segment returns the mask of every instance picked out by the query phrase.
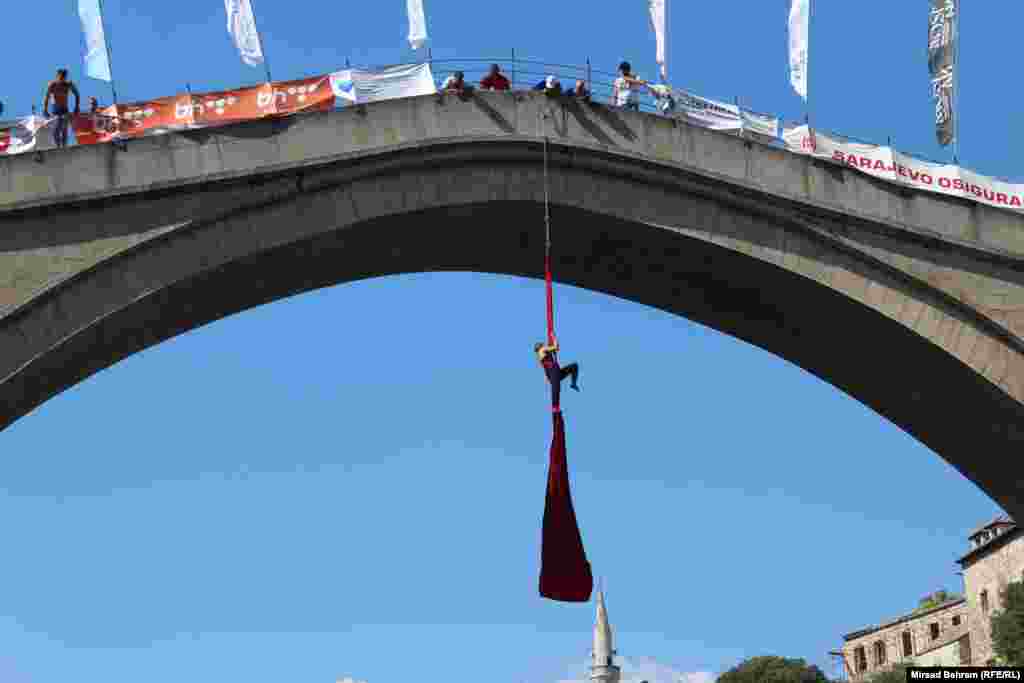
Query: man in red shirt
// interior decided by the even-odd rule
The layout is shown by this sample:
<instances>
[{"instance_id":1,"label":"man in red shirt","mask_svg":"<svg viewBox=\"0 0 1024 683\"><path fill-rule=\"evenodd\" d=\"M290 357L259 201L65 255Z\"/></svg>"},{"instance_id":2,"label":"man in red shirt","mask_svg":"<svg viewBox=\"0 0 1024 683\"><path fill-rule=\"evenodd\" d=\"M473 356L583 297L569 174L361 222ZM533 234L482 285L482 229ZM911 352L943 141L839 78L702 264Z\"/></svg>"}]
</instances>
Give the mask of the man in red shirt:
<instances>
[{"instance_id":1,"label":"man in red shirt","mask_svg":"<svg viewBox=\"0 0 1024 683\"><path fill-rule=\"evenodd\" d=\"M481 80L480 85L481 89L486 90L504 91L512 89L509 81L500 71L499 65L492 64L488 75Z\"/></svg>"}]
</instances>

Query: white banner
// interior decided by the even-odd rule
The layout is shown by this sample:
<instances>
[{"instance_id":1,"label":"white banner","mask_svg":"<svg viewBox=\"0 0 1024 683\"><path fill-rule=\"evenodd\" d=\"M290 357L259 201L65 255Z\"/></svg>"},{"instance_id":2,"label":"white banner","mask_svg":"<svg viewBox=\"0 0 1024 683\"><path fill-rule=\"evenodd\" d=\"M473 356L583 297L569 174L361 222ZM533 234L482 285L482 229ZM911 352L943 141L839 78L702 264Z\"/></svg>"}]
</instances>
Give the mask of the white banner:
<instances>
[{"instance_id":1,"label":"white banner","mask_svg":"<svg viewBox=\"0 0 1024 683\"><path fill-rule=\"evenodd\" d=\"M243 62L248 65L253 66L263 63L264 59L260 40L250 0L225 0L225 4L227 16L227 29L240 53Z\"/></svg>"},{"instance_id":2,"label":"white banner","mask_svg":"<svg viewBox=\"0 0 1024 683\"><path fill-rule=\"evenodd\" d=\"M672 91L677 104L677 110L683 119L695 125L715 130L737 130L743 128L743 123L739 109L736 105L728 104L704 98L682 91Z\"/></svg>"},{"instance_id":3,"label":"white banner","mask_svg":"<svg viewBox=\"0 0 1024 683\"><path fill-rule=\"evenodd\" d=\"M656 62L659 66L662 80L667 78L665 55L665 22L666 0L648 0L651 25L656 37Z\"/></svg>"},{"instance_id":4,"label":"white banner","mask_svg":"<svg viewBox=\"0 0 1024 683\"><path fill-rule=\"evenodd\" d=\"M32 115L10 123L8 128L0 128L0 155L13 155L34 151L51 150L54 146L52 133L57 117L48 118Z\"/></svg>"},{"instance_id":5,"label":"white banner","mask_svg":"<svg viewBox=\"0 0 1024 683\"><path fill-rule=\"evenodd\" d=\"M336 98L352 104L361 104L376 101L432 94L437 92L429 63L409 65L401 65L372 70L358 69L352 68L330 74L331 86Z\"/></svg>"},{"instance_id":6,"label":"white banner","mask_svg":"<svg viewBox=\"0 0 1024 683\"><path fill-rule=\"evenodd\" d=\"M86 53L84 57L85 72L88 77L109 82L112 80L108 49L106 43L101 13L99 4L99 0L79 0L78 8L86 44Z\"/></svg>"},{"instance_id":7,"label":"white banner","mask_svg":"<svg viewBox=\"0 0 1024 683\"><path fill-rule=\"evenodd\" d=\"M741 109L740 113L742 120L744 132L753 133L773 140L777 140L779 136L779 118Z\"/></svg>"},{"instance_id":8,"label":"white banner","mask_svg":"<svg viewBox=\"0 0 1024 683\"><path fill-rule=\"evenodd\" d=\"M855 169L863 173L911 188L970 199L982 204L1024 213L1024 184L1013 184L980 175L955 165L937 164L917 159L897 152L888 147L840 141L804 126L786 127L783 136L786 145L791 151L833 161Z\"/></svg>"},{"instance_id":9,"label":"white banner","mask_svg":"<svg viewBox=\"0 0 1024 683\"><path fill-rule=\"evenodd\" d=\"M797 93L806 101L807 97L809 39L809 12L810 0L792 0L788 26L789 30L789 55L791 84Z\"/></svg>"},{"instance_id":10,"label":"white banner","mask_svg":"<svg viewBox=\"0 0 1024 683\"><path fill-rule=\"evenodd\" d=\"M409 31L408 40L412 49L417 50L421 48L426 42L427 38L426 24L423 4L423 0L406 0L409 23Z\"/></svg>"}]
</instances>

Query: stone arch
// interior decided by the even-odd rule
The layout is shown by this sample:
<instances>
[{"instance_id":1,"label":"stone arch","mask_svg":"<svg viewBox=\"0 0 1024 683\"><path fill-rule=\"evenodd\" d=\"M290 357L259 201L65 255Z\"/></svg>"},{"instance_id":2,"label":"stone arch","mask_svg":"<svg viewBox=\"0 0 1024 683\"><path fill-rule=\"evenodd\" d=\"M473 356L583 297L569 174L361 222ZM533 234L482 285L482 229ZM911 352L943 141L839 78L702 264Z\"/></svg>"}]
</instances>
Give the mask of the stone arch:
<instances>
[{"instance_id":1,"label":"stone arch","mask_svg":"<svg viewBox=\"0 0 1024 683\"><path fill-rule=\"evenodd\" d=\"M921 440L1012 513L1024 516L1022 467L1012 466L1022 442L1024 346L1009 325L942 284L953 275L1020 286L1022 278L1009 264L965 248L937 248L920 237L836 213L799 211L790 202L607 151L558 145L552 159L556 272L559 280L680 314L775 353L844 391ZM185 331L262 303L337 283L396 273L462 270L540 277L543 236L540 146L535 140L453 141L191 185L83 200L59 213L43 207L0 213L0 224L20 226L12 240L40 240L43 249L63 250L115 229L133 237L129 245L36 292L0 316L0 426L6 426L53 395L129 355Z\"/></svg>"}]
</instances>

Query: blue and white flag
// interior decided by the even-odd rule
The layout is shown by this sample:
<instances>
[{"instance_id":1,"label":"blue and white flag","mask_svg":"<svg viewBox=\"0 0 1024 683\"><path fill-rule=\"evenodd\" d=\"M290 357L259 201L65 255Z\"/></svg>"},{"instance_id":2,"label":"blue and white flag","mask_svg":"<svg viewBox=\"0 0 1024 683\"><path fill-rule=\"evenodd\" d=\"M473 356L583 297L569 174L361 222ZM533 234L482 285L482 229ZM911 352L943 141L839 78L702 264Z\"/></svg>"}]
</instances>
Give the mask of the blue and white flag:
<instances>
[{"instance_id":1,"label":"blue and white flag","mask_svg":"<svg viewBox=\"0 0 1024 683\"><path fill-rule=\"evenodd\" d=\"M407 9L409 21L409 32L408 39L411 49L417 50L424 46L427 40L427 33L425 17L424 13L423 0L407 0Z\"/></svg>"},{"instance_id":2,"label":"blue and white flag","mask_svg":"<svg viewBox=\"0 0 1024 683\"><path fill-rule=\"evenodd\" d=\"M808 67L810 0L792 0L788 24L789 32L789 46L790 80L795 91L806 101L808 92Z\"/></svg>"},{"instance_id":3,"label":"blue and white flag","mask_svg":"<svg viewBox=\"0 0 1024 683\"><path fill-rule=\"evenodd\" d=\"M264 60L261 44L250 0L225 0L225 4L227 16L227 29L238 49L244 63L251 66L262 64Z\"/></svg>"},{"instance_id":4,"label":"blue and white flag","mask_svg":"<svg viewBox=\"0 0 1024 683\"><path fill-rule=\"evenodd\" d=\"M650 19L653 32L654 30L656 41L656 62L659 66L661 79L663 83L667 76L665 54L665 20L666 0L648 0Z\"/></svg>"},{"instance_id":5,"label":"blue and white flag","mask_svg":"<svg viewBox=\"0 0 1024 683\"><path fill-rule=\"evenodd\" d=\"M111 82L112 78L99 0L79 0L78 8L86 43L86 52L84 58L86 76L96 79Z\"/></svg>"}]
</instances>

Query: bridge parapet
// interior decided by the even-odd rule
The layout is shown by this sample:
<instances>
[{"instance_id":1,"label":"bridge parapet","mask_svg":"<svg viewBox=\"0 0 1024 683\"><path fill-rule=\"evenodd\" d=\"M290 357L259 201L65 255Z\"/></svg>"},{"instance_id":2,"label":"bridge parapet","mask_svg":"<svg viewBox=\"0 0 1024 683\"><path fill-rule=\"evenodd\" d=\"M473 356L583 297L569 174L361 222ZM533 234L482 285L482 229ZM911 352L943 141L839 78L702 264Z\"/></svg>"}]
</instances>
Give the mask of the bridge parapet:
<instances>
[{"instance_id":1,"label":"bridge parapet","mask_svg":"<svg viewBox=\"0 0 1024 683\"><path fill-rule=\"evenodd\" d=\"M330 112L131 140L123 146L110 144L75 147L32 155L0 157L0 214L25 208L52 205L249 176L260 176L369 155L459 140L539 139L546 133L553 143L599 150L716 179L799 203L804 211L825 210L1008 257L1024 256L1024 216L958 199L909 190L879 181L845 168L732 135L703 129L655 115L620 111L601 104L549 97L535 92L477 93L465 98L449 94L388 101Z\"/></svg>"}]
</instances>

